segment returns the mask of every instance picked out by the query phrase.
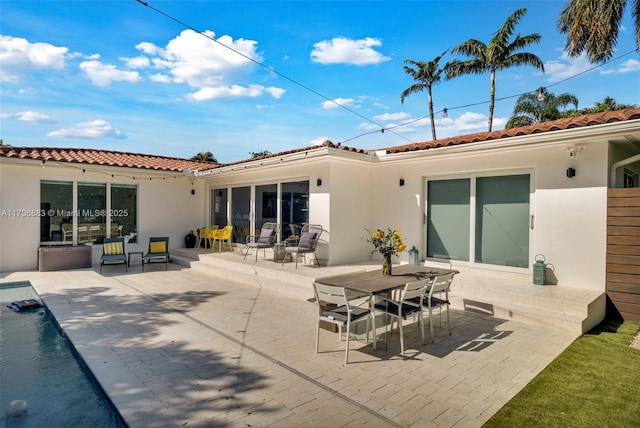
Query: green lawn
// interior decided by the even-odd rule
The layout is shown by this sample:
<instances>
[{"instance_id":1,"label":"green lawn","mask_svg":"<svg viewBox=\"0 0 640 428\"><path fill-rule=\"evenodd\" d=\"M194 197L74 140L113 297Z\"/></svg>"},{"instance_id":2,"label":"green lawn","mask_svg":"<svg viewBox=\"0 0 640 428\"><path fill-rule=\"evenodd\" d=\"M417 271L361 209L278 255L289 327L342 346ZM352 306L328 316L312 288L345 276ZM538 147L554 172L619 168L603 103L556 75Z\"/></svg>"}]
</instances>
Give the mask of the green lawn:
<instances>
[{"instance_id":1,"label":"green lawn","mask_svg":"<svg viewBox=\"0 0 640 428\"><path fill-rule=\"evenodd\" d=\"M640 427L640 349L629 347L630 343L640 327L640 323L606 320L601 324L578 339L524 388L483 426L488 427L612 427L620 428Z\"/></svg>"}]
</instances>

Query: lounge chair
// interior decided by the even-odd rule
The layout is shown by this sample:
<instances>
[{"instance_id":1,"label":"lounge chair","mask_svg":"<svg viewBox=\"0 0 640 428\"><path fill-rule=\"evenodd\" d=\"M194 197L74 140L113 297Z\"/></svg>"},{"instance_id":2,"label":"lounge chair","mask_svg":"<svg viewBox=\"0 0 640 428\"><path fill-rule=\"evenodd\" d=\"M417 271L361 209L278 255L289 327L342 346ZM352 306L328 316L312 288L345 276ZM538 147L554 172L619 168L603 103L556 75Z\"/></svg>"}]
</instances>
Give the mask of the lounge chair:
<instances>
[{"instance_id":1,"label":"lounge chair","mask_svg":"<svg viewBox=\"0 0 640 428\"><path fill-rule=\"evenodd\" d=\"M266 248L273 248L277 240L277 236L279 231L279 224L277 223L265 222L262 227L259 235L251 235L246 237L246 244L247 248L244 257L245 260L250 249L255 249L255 260L257 263L257 256L259 249L263 249L266 258Z\"/></svg>"},{"instance_id":2,"label":"lounge chair","mask_svg":"<svg viewBox=\"0 0 640 428\"><path fill-rule=\"evenodd\" d=\"M165 262L165 270L169 269L167 264L170 260L169 251L169 237L151 237L149 240L149 246L147 254L143 255L142 265L142 269L144 272L144 265L145 259L148 263L155 262Z\"/></svg>"},{"instance_id":3,"label":"lounge chair","mask_svg":"<svg viewBox=\"0 0 640 428\"><path fill-rule=\"evenodd\" d=\"M125 265L125 271L127 271L127 262L125 252L125 245L124 238L120 237L115 238L104 238L103 249L103 253L100 260L100 273L102 273L102 269L103 265L108 264L119 264L121 263Z\"/></svg>"},{"instance_id":4,"label":"lounge chair","mask_svg":"<svg viewBox=\"0 0 640 428\"><path fill-rule=\"evenodd\" d=\"M321 225L306 224L301 228L301 237L290 237L285 240L285 254L290 254L295 258L296 268L297 270L298 259L299 255L303 255L306 264L306 254L313 254L315 264L319 265L316 253L316 249L318 241L323 230ZM285 257L282 264L288 259Z\"/></svg>"}]
</instances>

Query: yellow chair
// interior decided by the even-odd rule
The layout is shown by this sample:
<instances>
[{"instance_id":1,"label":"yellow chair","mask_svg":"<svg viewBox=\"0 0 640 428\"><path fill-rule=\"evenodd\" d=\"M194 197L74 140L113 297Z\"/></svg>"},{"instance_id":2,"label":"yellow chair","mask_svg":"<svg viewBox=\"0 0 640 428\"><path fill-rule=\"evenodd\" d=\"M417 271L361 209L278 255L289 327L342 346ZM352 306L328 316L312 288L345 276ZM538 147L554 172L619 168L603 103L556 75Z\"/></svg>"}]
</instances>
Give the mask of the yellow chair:
<instances>
[{"instance_id":1,"label":"yellow chair","mask_svg":"<svg viewBox=\"0 0 640 428\"><path fill-rule=\"evenodd\" d=\"M213 253L215 246L216 242L218 242L220 253L222 250L223 243L224 241L228 242L230 251L233 251L231 240L232 238L233 226L228 225L221 229L214 230L212 236L213 241L211 246L211 250Z\"/></svg>"},{"instance_id":2,"label":"yellow chair","mask_svg":"<svg viewBox=\"0 0 640 428\"><path fill-rule=\"evenodd\" d=\"M199 249L202 241L203 239L207 239L207 236L209 232L209 228L204 227L199 229L199 233L198 240L196 247L196 249ZM206 248L206 244L204 244L205 249Z\"/></svg>"},{"instance_id":3,"label":"yellow chair","mask_svg":"<svg viewBox=\"0 0 640 428\"><path fill-rule=\"evenodd\" d=\"M208 244L210 248L211 248L213 236L213 232L218 229L218 225L212 225L211 227L207 228L201 228L199 231L199 237L196 249L199 249L202 241L203 239L207 239L205 244L203 244L205 249L207 245Z\"/></svg>"}]
</instances>

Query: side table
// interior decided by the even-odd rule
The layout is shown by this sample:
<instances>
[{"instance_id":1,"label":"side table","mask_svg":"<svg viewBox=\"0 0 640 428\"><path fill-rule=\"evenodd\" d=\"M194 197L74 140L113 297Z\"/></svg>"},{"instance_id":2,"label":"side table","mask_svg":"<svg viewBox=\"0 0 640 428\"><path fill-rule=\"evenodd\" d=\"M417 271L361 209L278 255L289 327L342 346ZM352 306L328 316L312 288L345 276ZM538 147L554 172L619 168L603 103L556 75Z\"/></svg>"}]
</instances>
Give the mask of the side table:
<instances>
[{"instance_id":1,"label":"side table","mask_svg":"<svg viewBox=\"0 0 640 428\"><path fill-rule=\"evenodd\" d=\"M128 257L127 266L130 266L130 262L132 254L133 255L140 255L141 259L141 263L144 263L143 257L144 253L143 251L129 251L128 253Z\"/></svg>"},{"instance_id":2,"label":"side table","mask_svg":"<svg viewBox=\"0 0 640 428\"><path fill-rule=\"evenodd\" d=\"M274 254L273 257L273 262L277 262L281 263L288 260L290 261L290 257L286 257L289 255L285 252L285 244L283 243L275 243L273 249Z\"/></svg>"}]
</instances>

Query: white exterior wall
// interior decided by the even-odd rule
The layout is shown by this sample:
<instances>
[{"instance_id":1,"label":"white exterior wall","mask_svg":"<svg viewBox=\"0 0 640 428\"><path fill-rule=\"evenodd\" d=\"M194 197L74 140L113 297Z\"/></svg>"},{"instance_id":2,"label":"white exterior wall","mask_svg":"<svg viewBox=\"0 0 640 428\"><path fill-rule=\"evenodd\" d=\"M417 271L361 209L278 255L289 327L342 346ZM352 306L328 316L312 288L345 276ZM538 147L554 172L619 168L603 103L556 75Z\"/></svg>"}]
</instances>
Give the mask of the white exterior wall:
<instances>
[{"instance_id":1,"label":"white exterior wall","mask_svg":"<svg viewBox=\"0 0 640 428\"><path fill-rule=\"evenodd\" d=\"M6 214L12 210L40 210L40 180L127 184L138 184L138 243L126 244L126 251L140 250L146 252L149 236L170 236L170 248L184 247L184 237L199 221L199 215L202 211L203 200L196 195L202 194L203 183L194 182L195 195L191 195L192 186L188 178L183 177L160 179L163 175L159 173L147 173L137 170L130 170L88 167L83 176L81 164L70 167L49 162L42 169L42 163L27 161L3 161L0 165L0 212L4 210L6 215L0 217L0 272L7 272L23 270L35 270L37 266L37 252L40 242L40 217L11 216ZM93 245L93 264L98 264L102 251L101 245ZM118 175L136 176L136 181ZM115 180L111 179L111 173L116 175ZM94 168L100 172L89 169Z\"/></svg>"},{"instance_id":2,"label":"white exterior wall","mask_svg":"<svg viewBox=\"0 0 640 428\"><path fill-rule=\"evenodd\" d=\"M530 261L532 266L536 254L542 253L554 267L558 285L603 290L605 283L607 161L607 143L584 145L584 149L573 160L564 149L565 145L499 149L488 152L458 150L433 150L421 157L389 156L374 168L371 187L377 193L372 198L372 227L398 229L404 237L409 250L415 244L423 260L426 252L425 199L425 180L468 177L472 175L499 175L513 173L530 173L532 183L531 212L534 216L534 227L530 235ZM566 178L566 169L571 166L576 169L576 177ZM505 269L506 272L531 273L529 269ZM398 261L408 261L408 252L403 252ZM399 187L399 178L404 178L405 186ZM484 267L470 263L472 267Z\"/></svg>"}]
</instances>

